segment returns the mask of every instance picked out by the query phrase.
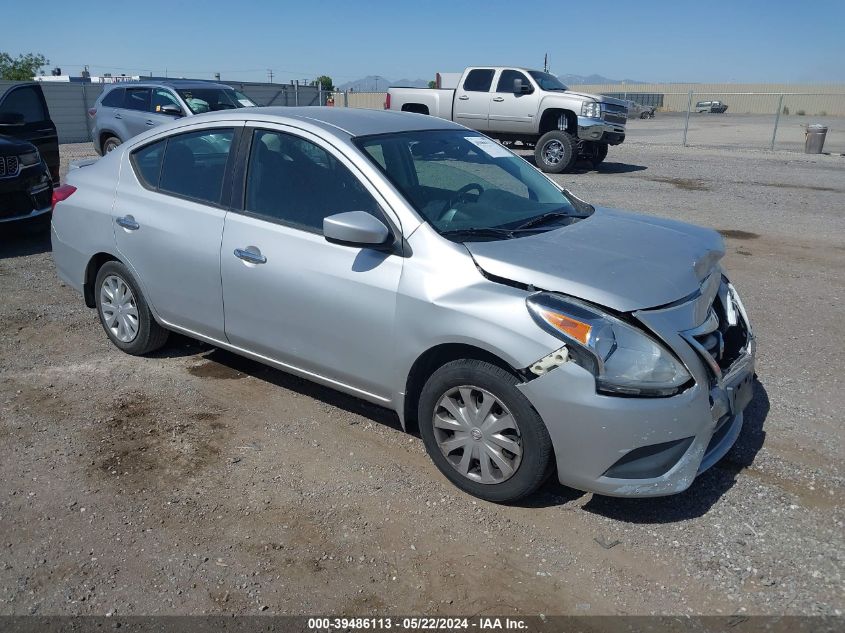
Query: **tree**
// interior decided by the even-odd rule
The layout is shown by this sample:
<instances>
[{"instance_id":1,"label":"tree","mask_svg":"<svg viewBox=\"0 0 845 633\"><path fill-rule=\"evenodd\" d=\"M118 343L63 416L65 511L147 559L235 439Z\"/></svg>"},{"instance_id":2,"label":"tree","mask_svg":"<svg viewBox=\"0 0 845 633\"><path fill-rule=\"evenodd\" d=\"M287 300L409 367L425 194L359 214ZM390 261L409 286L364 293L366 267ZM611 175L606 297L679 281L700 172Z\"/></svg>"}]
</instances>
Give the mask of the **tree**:
<instances>
[{"instance_id":1,"label":"tree","mask_svg":"<svg viewBox=\"0 0 845 633\"><path fill-rule=\"evenodd\" d=\"M437 86L436 81L432 81L434 80L428 82L428 88L431 89L435 89Z\"/></svg>"},{"instance_id":2,"label":"tree","mask_svg":"<svg viewBox=\"0 0 845 633\"><path fill-rule=\"evenodd\" d=\"M16 58L12 58L7 52L0 52L0 79L5 80L29 80L36 76L41 68L50 63L43 55L30 53L26 54L21 54Z\"/></svg>"},{"instance_id":3,"label":"tree","mask_svg":"<svg viewBox=\"0 0 845 633\"><path fill-rule=\"evenodd\" d=\"M321 84L322 90L327 92L329 91L333 91L334 89L332 78L328 76L320 76L311 84L315 86L319 83Z\"/></svg>"}]
</instances>

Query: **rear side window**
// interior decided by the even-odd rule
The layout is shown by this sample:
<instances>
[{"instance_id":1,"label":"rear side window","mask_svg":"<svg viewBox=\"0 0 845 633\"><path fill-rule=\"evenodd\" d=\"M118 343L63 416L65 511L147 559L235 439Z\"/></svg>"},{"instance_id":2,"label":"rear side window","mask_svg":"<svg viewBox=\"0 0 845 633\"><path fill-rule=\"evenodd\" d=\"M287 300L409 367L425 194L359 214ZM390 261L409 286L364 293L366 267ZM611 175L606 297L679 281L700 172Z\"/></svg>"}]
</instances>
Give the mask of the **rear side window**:
<instances>
[{"instance_id":1,"label":"rear side window","mask_svg":"<svg viewBox=\"0 0 845 633\"><path fill-rule=\"evenodd\" d=\"M136 174L141 182L147 187L153 189L157 188L160 174L162 160L166 143L166 140L161 140L133 152L132 159Z\"/></svg>"},{"instance_id":2,"label":"rear side window","mask_svg":"<svg viewBox=\"0 0 845 633\"><path fill-rule=\"evenodd\" d=\"M7 94L5 98L0 105L0 112L7 113L17 113L23 115L25 123L38 122L46 120L47 118L41 98L36 88L30 87L22 87L13 90Z\"/></svg>"},{"instance_id":3,"label":"rear side window","mask_svg":"<svg viewBox=\"0 0 845 633\"><path fill-rule=\"evenodd\" d=\"M146 88L127 88L126 93L124 107L131 110L146 111L150 111L150 89Z\"/></svg>"},{"instance_id":4,"label":"rear side window","mask_svg":"<svg viewBox=\"0 0 845 633\"><path fill-rule=\"evenodd\" d=\"M490 69L475 69L469 72L464 82L464 90L468 91L487 92L490 90L494 74L494 70Z\"/></svg>"},{"instance_id":5,"label":"rear side window","mask_svg":"<svg viewBox=\"0 0 845 633\"><path fill-rule=\"evenodd\" d=\"M121 89L113 89L105 95L101 103L104 107L122 107L124 99L124 89L120 88Z\"/></svg>"},{"instance_id":6,"label":"rear side window","mask_svg":"<svg viewBox=\"0 0 845 633\"><path fill-rule=\"evenodd\" d=\"M175 135L168 137L161 169L158 187L160 191L192 199L201 202L219 204L226 167L235 131L229 127L225 129L210 129Z\"/></svg>"}]
</instances>

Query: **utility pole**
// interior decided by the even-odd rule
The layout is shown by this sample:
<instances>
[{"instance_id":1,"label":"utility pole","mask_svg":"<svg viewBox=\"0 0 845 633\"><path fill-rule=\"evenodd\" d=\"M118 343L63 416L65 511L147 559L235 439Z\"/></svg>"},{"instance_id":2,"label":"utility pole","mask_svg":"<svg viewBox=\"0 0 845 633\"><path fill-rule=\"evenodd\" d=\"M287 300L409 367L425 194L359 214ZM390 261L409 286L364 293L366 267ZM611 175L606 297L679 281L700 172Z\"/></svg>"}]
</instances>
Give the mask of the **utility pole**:
<instances>
[{"instance_id":1,"label":"utility pole","mask_svg":"<svg viewBox=\"0 0 845 633\"><path fill-rule=\"evenodd\" d=\"M270 83L273 83L273 73L272 69L268 69L267 71L269 84Z\"/></svg>"}]
</instances>

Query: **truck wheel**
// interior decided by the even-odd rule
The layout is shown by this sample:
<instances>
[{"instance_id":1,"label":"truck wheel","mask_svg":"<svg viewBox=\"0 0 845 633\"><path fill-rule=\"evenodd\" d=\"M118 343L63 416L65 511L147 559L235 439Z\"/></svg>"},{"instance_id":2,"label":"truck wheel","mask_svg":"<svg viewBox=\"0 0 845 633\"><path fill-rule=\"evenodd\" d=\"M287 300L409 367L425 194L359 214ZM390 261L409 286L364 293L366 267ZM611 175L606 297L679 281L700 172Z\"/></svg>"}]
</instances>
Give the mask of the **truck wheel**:
<instances>
[{"instance_id":1,"label":"truck wheel","mask_svg":"<svg viewBox=\"0 0 845 633\"><path fill-rule=\"evenodd\" d=\"M552 130L543 135L535 146L535 163L543 172L556 174L570 171L574 166L577 160L577 141L569 133L559 130Z\"/></svg>"},{"instance_id":2,"label":"truck wheel","mask_svg":"<svg viewBox=\"0 0 845 633\"><path fill-rule=\"evenodd\" d=\"M121 142L119 138L113 136L109 136L103 143L103 155L108 154L121 144Z\"/></svg>"}]
</instances>

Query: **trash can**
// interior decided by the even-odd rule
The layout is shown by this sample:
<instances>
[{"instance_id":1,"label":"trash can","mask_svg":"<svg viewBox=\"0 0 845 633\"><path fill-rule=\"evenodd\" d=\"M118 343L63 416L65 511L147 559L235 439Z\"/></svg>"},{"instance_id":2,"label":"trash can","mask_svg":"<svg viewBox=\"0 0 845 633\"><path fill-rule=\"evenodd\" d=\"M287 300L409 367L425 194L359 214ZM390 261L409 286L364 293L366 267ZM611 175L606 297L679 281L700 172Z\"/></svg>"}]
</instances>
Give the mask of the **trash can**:
<instances>
[{"instance_id":1,"label":"trash can","mask_svg":"<svg viewBox=\"0 0 845 633\"><path fill-rule=\"evenodd\" d=\"M806 127L805 134L805 143L804 154L818 154L822 153L823 147L828 129L826 126L819 124L811 124Z\"/></svg>"}]
</instances>

